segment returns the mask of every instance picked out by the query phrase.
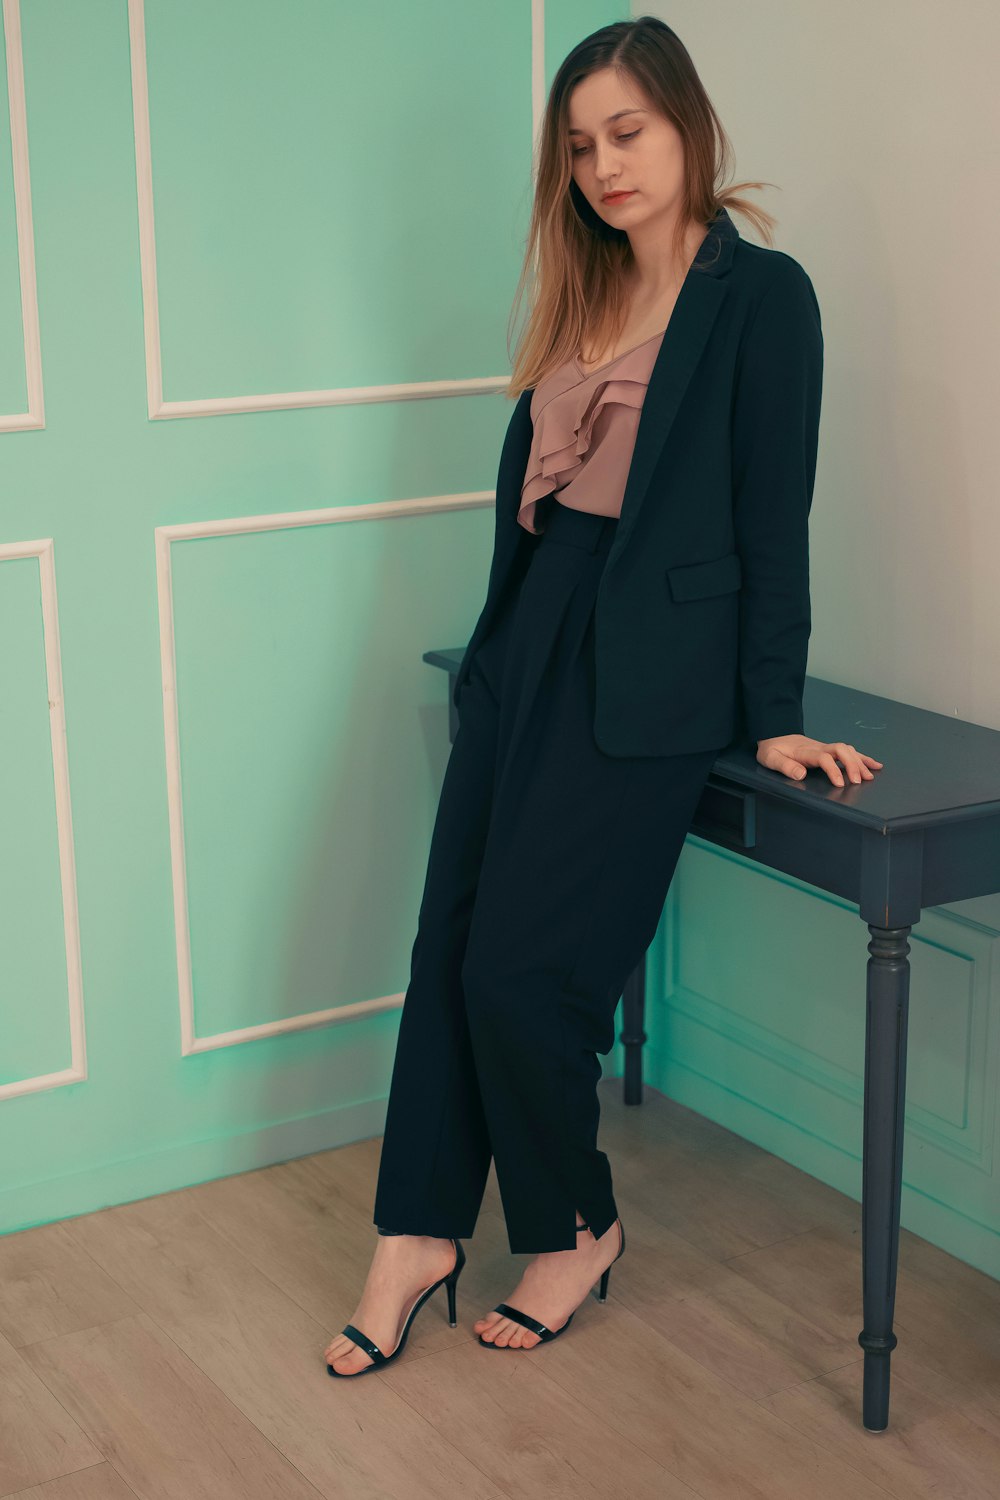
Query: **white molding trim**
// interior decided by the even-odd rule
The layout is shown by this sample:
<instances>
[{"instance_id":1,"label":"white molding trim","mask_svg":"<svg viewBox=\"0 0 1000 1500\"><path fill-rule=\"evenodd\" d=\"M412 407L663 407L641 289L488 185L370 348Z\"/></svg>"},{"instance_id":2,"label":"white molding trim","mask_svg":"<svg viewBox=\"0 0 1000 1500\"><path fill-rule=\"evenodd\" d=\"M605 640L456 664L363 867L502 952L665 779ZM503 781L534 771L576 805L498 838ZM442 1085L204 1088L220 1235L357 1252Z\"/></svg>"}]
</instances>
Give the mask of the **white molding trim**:
<instances>
[{"instance_id":1,"label":"white molding trim","mask_svg":"<svg viewBox=\"0 0 1000 1500\"><path fill-rule=\"evenodd\" d=\"M3 0L2 16L7 60L7 80L10 122L15 219L17 236L24 361L28 407L26 413L0 414L0 432L39 429L45 427L33 222L31 199L22 41L19 0Z\"/></svg>"},{"instance_id":2,"label":"white molding trim","mask_svg":"<svg viewBox=\"0 0 1000 1500\"><path fill-rule=\"evenodd\" d=\"M0 1084L0 1101L87 1080L87 1068L79 918L63 689L53 539L45 539L0 545L0 562L37 556L39 563L41 601L61 886L71 1048L71 1066L60 1071Z\"/></svg>"},{"instance_id":3,"label":"white molding trim","mask_svg":"<svg viewBox=\"0 0 1000 1500\"><path fill-rule=\"evenodd\" d=\"M156 558L168 804L182 1057L262 1038L346 1022L403 1006L404 993L395 993L202 1037L196 1034L191 956L176 684L177 680L172 584L171 546L174 541L358 521L377 521L407 516L483 508L495 504L495 491L486 491L193 522L154 528Z\"/></svg>"},{"instance_id":4,"label":"white molding trim","mask_svg":"<svg viewBox=\"0 0 1000 1500\"><path fill-rule=\"evenodd\" d=\"M164 400L158 296L144 0L128 0L139 236L148 411L151 420L364 403L487 394L504 391L510 376L479 377L461 380L445 380L169 401ZM544 102L544 0L532 0L532 83L533 143L537 138L537 130Z\"/></svg>"},{"instance_id":5,"label":"white molding trim","mask_svg":"<svg viewBox=\"0 0 1000 1500\"><path fill-rule=\"evenodd\" d=\"M532 142L532 162L534 163L546 99L545 62L545 0L531 0L531 23L532 31L531 54Z\"/></svg>"}]
</instances>

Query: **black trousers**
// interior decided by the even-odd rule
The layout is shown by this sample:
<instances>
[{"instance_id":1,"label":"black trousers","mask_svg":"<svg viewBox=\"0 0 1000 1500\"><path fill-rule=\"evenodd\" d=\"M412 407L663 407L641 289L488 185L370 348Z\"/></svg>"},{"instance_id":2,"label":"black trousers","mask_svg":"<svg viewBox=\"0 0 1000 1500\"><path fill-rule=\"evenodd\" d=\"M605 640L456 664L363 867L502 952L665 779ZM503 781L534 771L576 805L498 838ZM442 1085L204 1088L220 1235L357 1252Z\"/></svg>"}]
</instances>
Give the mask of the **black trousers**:
<instances>
[{"instance_id":1,"label":"black trousers","mask_svg":"<svg viewBox=\"0 0 1000 1500\"><path fill-rule=\"evenodd\" d=\"M617 1218L609 1160L598 1147L600 1055L612 1049L616 1008L628 977L654 936L679 854L717 750L663 757L610 757L595 744L594 602L618 520L574 510L553 498L523 580L510 592L476 654L458 702L459 723L442 785L398 1036L374 1207L374 1222L385 1232L468 1238L474 1231L492 1157L513 1254L575 1249L577 1208L599 1238Z\"/></svg>"}]
</instances>

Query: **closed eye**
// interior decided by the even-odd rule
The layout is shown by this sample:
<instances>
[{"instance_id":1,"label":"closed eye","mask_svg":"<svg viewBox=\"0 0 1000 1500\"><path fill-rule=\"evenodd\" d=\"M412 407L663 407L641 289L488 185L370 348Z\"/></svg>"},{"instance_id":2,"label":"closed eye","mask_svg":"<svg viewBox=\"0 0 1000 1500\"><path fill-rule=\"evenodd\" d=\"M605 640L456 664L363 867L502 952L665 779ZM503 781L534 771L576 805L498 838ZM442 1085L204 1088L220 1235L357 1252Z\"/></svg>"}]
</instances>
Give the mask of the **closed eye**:
<instances>
[{"instance_id":1,"label":"closed eye","mask_svg":"<svg viewBox=\"0 0 1000 1500\"><path fill-rule=\"evenodd\" d=\"M620 135L615 138L619 141L626 141L631 139L641 133L641 127L629 133ZM579 147L572 150L571 155L578 156L590 148L586 147Z\"/></svg>"}]
</instances>

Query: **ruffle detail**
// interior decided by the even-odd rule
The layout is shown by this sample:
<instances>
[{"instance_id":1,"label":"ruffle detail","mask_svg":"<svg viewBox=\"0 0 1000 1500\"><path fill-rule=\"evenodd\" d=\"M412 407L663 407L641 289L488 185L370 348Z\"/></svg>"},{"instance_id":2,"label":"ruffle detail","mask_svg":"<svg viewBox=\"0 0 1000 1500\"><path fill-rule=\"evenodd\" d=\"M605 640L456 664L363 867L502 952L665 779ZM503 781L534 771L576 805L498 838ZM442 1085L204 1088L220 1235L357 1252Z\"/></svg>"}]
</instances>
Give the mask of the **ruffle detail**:
<instances>
[{"instance_id":1,"label":"ruffle detail","mask_svg":"<svg viewBox=\"0 0 1000 1500\"><path fill-rule=\"evenodd\" d=\"M597 463L594 477L605 499L607 490L618 485L622 491L650 374L660 343L647 343L600 370L584 373L576 361L569 361L536 389L532 402L533 433L518 511L518 523L538 535L533 516L539 499L570 486L586 462L593 464L610 435L613 439L603 465Z\"/></svg>"}]
</instances>

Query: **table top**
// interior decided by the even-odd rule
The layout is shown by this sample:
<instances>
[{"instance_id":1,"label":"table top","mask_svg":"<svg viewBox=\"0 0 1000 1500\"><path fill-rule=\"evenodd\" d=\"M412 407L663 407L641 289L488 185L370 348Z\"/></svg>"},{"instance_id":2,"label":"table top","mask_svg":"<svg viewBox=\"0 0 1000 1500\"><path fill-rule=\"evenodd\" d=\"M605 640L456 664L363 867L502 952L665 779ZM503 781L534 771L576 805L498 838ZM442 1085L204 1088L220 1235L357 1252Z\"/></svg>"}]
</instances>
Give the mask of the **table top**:
<instances>
[{"instance_id":1,"label":"table top","mask_svg":"<svg viewBox=\"0 0 1000 1500\"><path fill-rule=\"evenodd\" d=\"M751 751L739 748L727 749L717 758L712 772L776 798L804 799L811 812L824 813L888 832L1000 815L1000 730L808 675L803 694L804 733L823 742L842 741L885 764L870 781L836 787L822 768L810 768L800 783L760 765ZM425 651L422 660L457 674L465 648Z\"/></svg>"}]
</instances>

